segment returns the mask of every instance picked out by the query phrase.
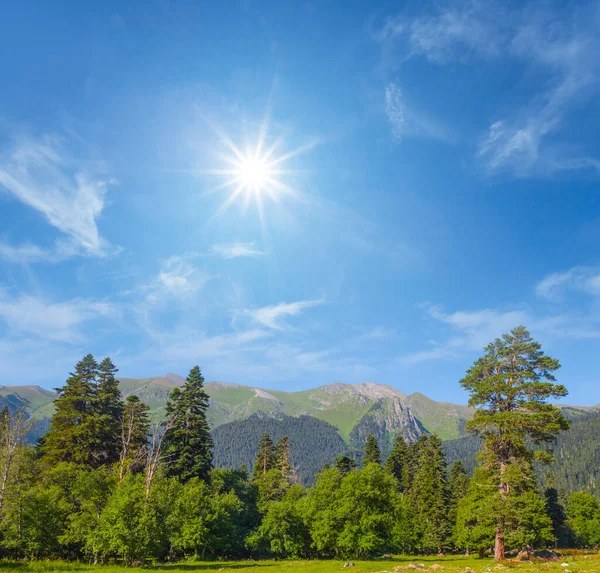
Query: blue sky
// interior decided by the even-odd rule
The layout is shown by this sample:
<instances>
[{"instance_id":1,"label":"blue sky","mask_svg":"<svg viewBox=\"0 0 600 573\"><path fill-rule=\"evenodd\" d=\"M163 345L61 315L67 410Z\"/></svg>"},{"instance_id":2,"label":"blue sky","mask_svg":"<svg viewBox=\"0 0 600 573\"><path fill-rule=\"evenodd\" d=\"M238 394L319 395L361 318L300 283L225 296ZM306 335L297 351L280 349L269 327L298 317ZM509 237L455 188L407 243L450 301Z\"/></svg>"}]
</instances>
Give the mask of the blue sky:
<instances>
[{"instance_id":1,"label":"blue sky","mask_svg":"<svg viewBox=\"0 0 600 573\"><path fill-rule=\"evenodd\" d=\"M570 403L600 403L600 377L595 363L600 341L600 146L597 135L600 124L600 3L410 2L153 2L51 3L25 0L5 6L0 28L0 384L60 385L83 353L112 357L123 375L138 377L186 371L198 363L208 379L296 391L333 381L387 383L408 393L420 391L440 400L467 401L457 382L488 341L522 322L563 365L559 379L570 389ZM244 163L259 147L269 166L269 184L236 188L231 160Z\"/></svg>"}]
</instances>

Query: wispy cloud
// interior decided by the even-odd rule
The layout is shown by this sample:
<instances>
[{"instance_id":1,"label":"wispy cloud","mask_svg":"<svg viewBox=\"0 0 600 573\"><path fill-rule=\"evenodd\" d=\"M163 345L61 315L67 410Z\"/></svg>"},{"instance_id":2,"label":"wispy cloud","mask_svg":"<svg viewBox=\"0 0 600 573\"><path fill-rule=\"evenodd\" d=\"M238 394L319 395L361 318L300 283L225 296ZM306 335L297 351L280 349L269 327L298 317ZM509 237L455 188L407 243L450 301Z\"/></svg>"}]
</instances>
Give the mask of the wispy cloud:
<instances>
[{"instance_id":1,"label":"wispy cloud","mask_svg":"<svg viewBox=\"0 0 600 573\"><path fill-rule=\"evenodd\" d=\"M505 4L483 0L473 0L463 3L443 2L425 15L410 19L403 14L390 18L377 33L388 57L404 61L410 57L422 56L435 63L442 64L476 58L513 58L526 66L531 73L543 73L547 77L527 103L517 105L515 110L493 120L487 131L479 140L476 157L487 174L507 173L517 177L546 176L565 170L585 170L600 171L600 160L557 141L561 130L566 126L568 113L577 105L600 91L600 61L590 55L600 51L600 37L597 33L597 2L582 3L567 12L553 10L547 5L532 5L510 8Z\"/></svg>"},{"instance_id":2,"label":"wispy cloud","mask_svg":"<svg viewBox=\"0 0 600 573\"><path fill-rule=\"evenodd\" d=\"M268 328L276 330L284 330L287 326L285 322L285 318L298 315L305 310L324 303L326 299L322 298L320 299L299 301L291 303L281 303L276 305L268 306L256 309L245 310L245 315L249 316L257 322Z\"/></svg>"},{"instance_id":3,"label":"wispy cloud","mask_svg":"<svg viewBox=\"0 0 600 573\"><path fill-rule=\"evenodd\" d=\"M100 234L96 223L104 208L106 189L116 181L107 176L105 166L102 162L79 158L69 153L66 139L56 136L46 136L38 139L22 138L17 141L12 148L0 155L0 187L20 201L41 213L50 224L67 236L72 251L95 256L105 255L109 250L109 244ZM62 250L68 246L62 243Z\"/></svg>"},{"instance_id":4,"label":"wispy cloud","mask_svg":"<svg viewBox=\"0 0 600 573\"><path fill-rule=\"evenodd\" d=\"M400 140L405 137L410 137L440 140L448 140L448 132L446 128L420 113L415 111L413 107L408 104L404 95L400 87L395 82L391 82L386 86L385 93L385 111L391 126L393 135L396 140Z\"/></svg>"},{"instance_id":5,"label":"wispy cloud","mask_svg":"<svg viewBox=\"0 0 600 573\"><path fill-rule=\"evenodd\" d=\"M490 2L474 0L461 3L449 3L437 5L435 10L424 16L410 17L403 13L390 17L376 34L378 39L394 58L406 59L415 56L424 56L433 62L444 63L457 59L463 59L473 54L494 56L498 55L503 39L501 24L504 19L498 6Z\"/></svg>"},{"instance_id":6,"label":"wispy cloud","mask_svg":"<svg viewBox=\"0 0 600 573\"><path fill-rule=\"evenodd\" d=\"M200 269L191 262L192 255L174 255L163 261L157 274L148 284L142 286L137 291L146 292L144 304L148 306L154 306L163 302L168 298L177 300L181 302L189 302L206 284L213 277L208 273Z\"/></svg>"},{"instance_id":7,"label":"wispy cloud","mask_svg":"<svg viewBox=\"0 0 600 573\"><path fill-rule=\"evenodd\" d=\"M552 273L543 278L536 286L536 295L541 298L550 300L559 301L563 300L568 292L577 292L595 296L600 295L600 269L596 267L591 267L577 266L563 272Z\"/></svg>"},{"instance_id":8,"label":"wispy cloud","mask_svg":"<svg viewBox=\"0 0 600 573\"><path fill-rule=\"evenodd\" d=\"M61 302L53 302L44 298L23 294L13 298L0 291L0 317L6 324L11 334L33 336L42 340L74 343L84 339L80 329L84 323L102 318L113 318L119 314L115 306L107 302L85 299L73 299Z\"/></svg>"},{"instance_id":9,"label":"wispy cloud","mask_svg":"<svg viewBox=\"0 0 600 573\"><path fill-rule=\"evenodd\" d=\"M250 242L246 243L242 242L233 242L235 243L219 244L215 244L210 247L210 252L225 259L231 259L241 257L255 257L264 256L263 252L255 248L255 242Z\"/></svg>"}]
</instances>

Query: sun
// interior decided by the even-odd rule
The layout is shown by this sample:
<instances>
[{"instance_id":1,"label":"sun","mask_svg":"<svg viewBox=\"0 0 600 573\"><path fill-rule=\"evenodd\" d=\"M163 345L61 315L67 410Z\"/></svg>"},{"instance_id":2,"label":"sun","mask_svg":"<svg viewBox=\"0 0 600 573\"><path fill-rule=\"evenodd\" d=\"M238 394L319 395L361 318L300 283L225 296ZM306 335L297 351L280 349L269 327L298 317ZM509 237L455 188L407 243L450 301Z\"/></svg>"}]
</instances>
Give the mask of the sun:
<instances>
[{"instance_id":1,"label":"sun","mask_svg":"<svg viewBox=\"0 0 600 573\"><path fill-rule=\"evenodd\" d=\"M222 216L235 203L241 202L244 213L250 204L254 204L262 223L265 213L265 201L280 203L284 198L300 200L300 195L296 187L299 175L306 171L295 162L297 157L312 150L320 141L313 139L298 147L290 148L282 136L275 137L270 133L267 118L258 128L255 139L246 137L246 146L240 146L216 124L208 122L217 135L216 156L221 161L221 167L203 171L204 173L218 176L221 181L214 187L207 189L207 193L225 193L225 197L214 216Z\"/></svg>"},{"instance_id":2,"label":"sun","mask_svg":"<svg viewBox=\"0 0 600 573\"><path fill-rule=\"evenodd\" d=\"M265 159L257 156L248 156L239 162L236 171L237 178L241 185L256 192L260 192L266 188L269 183L271 183L275 174L273 170Z\"/></svg>"}]
</instances>

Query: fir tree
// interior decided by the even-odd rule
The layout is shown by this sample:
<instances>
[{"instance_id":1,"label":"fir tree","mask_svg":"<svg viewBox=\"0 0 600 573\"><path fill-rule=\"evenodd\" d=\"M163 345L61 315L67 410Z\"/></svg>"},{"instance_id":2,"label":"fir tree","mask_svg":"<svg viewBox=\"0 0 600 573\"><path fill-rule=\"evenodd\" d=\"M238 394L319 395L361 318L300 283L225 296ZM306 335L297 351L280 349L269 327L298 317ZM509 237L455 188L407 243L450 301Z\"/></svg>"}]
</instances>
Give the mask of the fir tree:
<instances>
[{"instance_id":1,"label":"fir tree","mask_svg":"<svg viewBox=\"0 0 600 573\"><path fill-rule=\"evenodd\" d=\"M439 554L448 545L451 529L448 518L449 498L446 469L446 463L442 448L441 440L434 433L422 447L413 485L410 494L415 515L415 524L419 535L422 549L427 552L437 551Z\"/></svg>"},{"instance_id":2,"label":"fir tree","mask_svg":"<svg viewBox=\"0 0 600 573\"><path fill-rule=\"evenodd\" d=\"M343 476L344 476L356 468L357 464L354 458L345 454L341 454L336 458L334 466L339 472Z\"/></svg>"},{"instance_id":3,"label":"fir tree","mask_svg":"<svg viewBox=\"0 0 600 573\"><path fill-rule=\"evenodd\" d=\"M566 388L555 383L554 373L560 366L558 360L545 355L539 343L535 341L524 327L520 326L485 347L485 354L474 363L460 383L471 394L469 405L477 410L467 426L468 430L482 437L484 450L481 459L486 468L497 473L500 498L505 502L511 493L510 470L512 466L522 466L530 461L534 456L527 443L540 444L551 441L560 431L568 428L569 424L559 409L547 403L547 399L562 397L567 394ZM506 503L501 505L496 521L495 550L495 560L504 559L506 529L510 517L501 509L510 505ZM536 456L541 462L551 459L549 454L538 452Z\"/></svg>"},{"instance_id":4,"label":"fir tree","mask_svg":"<svg viewBox=\"0 0 600 573\"><path fill-rule=\"evenodd\" d=\"M370 463L375 463L381 465L381 453L376 439L373 434L369 434L365 446L363 458L363 468Z\"/></svg>"},{"instance_id":5,"label":"fir tree","mask_svg":"<svg viewBox=\"0 0 600 573\"><path fill-rule=\"evenodd\" d=\"M213 443L207 418L206 411L209 405L209 398L204 389L204 379L201 374L199 367L195 366L191 370L182 388L173 388L166 405L166 410L168 421L165 436L165 455L168 475L175 476L184 483L194 477L207 481L212 465L212 451Z\"/></svg>"},{"instance_id":6,"label":"fir tree","mask_svg":"<svg viewBox=\"0 0 600 573\"><path fill-rule=\"evenodd\" d=\"M283 436L277 443L275 447L275 458L277 467L281 473L282 477L289 479L293 472L293 468L290 460L289 441L287 436Z\"/></svg>"},{"instance_id":7,"label":"fir tree","mask_svg":"<svg viewBox=\"0 0 600 573\"><path fill-rule=\"evenodd\" d=\"M456 461L452 466L450 470L448 483L450 499L449 512L448 516L451 523L456 523L457 507L459 502L467 493L469 483L469 479L461 461Z\"/></svg>"},{"instance_id":8,"label":"fir tree","mask_svg":"<svg viewBox=\"0 0 600 573\"><path fill-rule=\"evenodd\" d=\"M121 423L123 415L123 404L118 380L114 377L118 370L108 356L99 364L96 385L96 394L95 409L97 417L96 421L97 455L104 464L111 464L119 460L121 429Z\"/></svg>"},{"instance_id":9,"label":"fir tree","mask_svg":"<svg viewBox=\"0 0 600 573\"><path fill-rule=\"evenodd\" d=\"M274 446L269 434L265 433L260 441L258 445L258 452L254 464L253 477L256 478L265 474L276 466L276 458Z\"/></svg>"},{"instance_id":10,"label":"fir tree","mask_svg":"<svg viewBox=\"0 0 600 573\"><path fill-rule=\"evenodd\" d=\"M546 511L552 522L552 530L554 538L554 542L555 546L558 546L558 541L566 521L566 512L559 500L559 496L554 477L550 472L548 472L545 480L544 495Z\"/></svg>"},{"instance_id":11,"label":"fir tree","mask_svg":"<svg viewBox=\"0 0 600 573\"><path fill-rule=\"evenodd\" d=\"M61 461L97 467L104 461L97 456L96 448L97 442L96 434L97 430L96 403L96 380L98 365L92 355L88 354L75 366L75 372L71 373L64 386L56 389L58 396L54 403L55 411L51 421L50 429L44 440L43 449L47 464L53 465Z\"/></svg>"},{"instance_id":12,"label":"fir tree","mask_svg":"<svg viewBox=\"0 0 600 573\"><path fill-rule=\"evenodd\" d=\"M393 448L386 462L386 471L395 477L398 483L400 492L404 491L404 486L407 479L407 475L408 447L402 435L396 437Z\"/></svg>"}]
</instances>

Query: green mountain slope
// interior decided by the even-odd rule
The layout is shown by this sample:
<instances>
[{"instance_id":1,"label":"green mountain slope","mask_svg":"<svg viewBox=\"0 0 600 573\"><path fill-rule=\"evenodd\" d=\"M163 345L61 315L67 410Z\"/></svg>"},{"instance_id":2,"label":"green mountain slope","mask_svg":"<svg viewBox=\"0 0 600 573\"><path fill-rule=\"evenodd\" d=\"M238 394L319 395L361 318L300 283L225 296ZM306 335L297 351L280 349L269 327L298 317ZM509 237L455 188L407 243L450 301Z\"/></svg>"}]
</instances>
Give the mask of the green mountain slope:
<instances>
[{"instance_id":1,"label":"green mountain slope","mask_svg":"<svg viewBox=\"0 0 600 573\"><path fill-rule=\"evenodd\" d=\"M310 416L333 426L349 448L360 447L369 433L373 433L385 450L398 433L411 442L424 432L436 432L444 440L458 439L465 434L465 425L472 415L472 410L466 406L436 401L420 393L408 395L393 387L373 383L351 384L336 383L298 392L286 392L223 382L208 382L205 387L210 397L209 419L213 428L229 423L247 419L255 414L281 420L286 417ZM165 404L172 389L185 383L183 377L170 373L162 376L143 378L120 378L120 386L124 397L135 394L150 407L153 418L157 420L163 417ZM53 411L54 392L35 386L0 386L0 406L6 404L13 408L26 406L34 419L47 422ZM595 408L571 406L563 406L570 416L584 415Z\"/></svg>"},{"instance_id":2,"label":"green mountain slope","mask_svg":"<svg viewBox=\"0 0 600 573\"><path fill-rule=\"evenodd\" d=\"M448 403L446 402L437 402L422 394L417 392L408 397L408 404L412 412L420 421L429 432L438 434L442 440L450 440L459 438L465 434L465 427L467 422L472 418L473 410L467 406Z\"/></svg>"}]
</instances>

